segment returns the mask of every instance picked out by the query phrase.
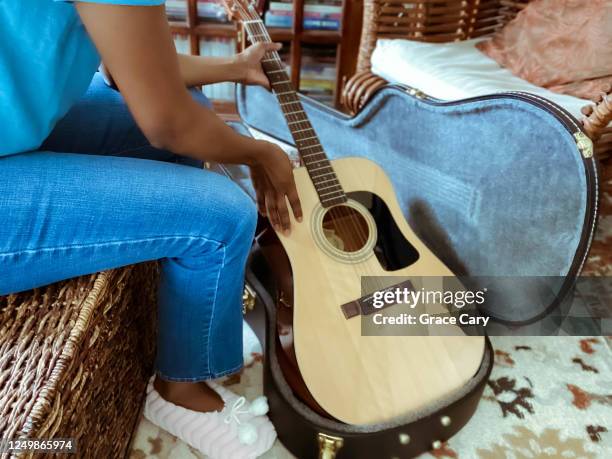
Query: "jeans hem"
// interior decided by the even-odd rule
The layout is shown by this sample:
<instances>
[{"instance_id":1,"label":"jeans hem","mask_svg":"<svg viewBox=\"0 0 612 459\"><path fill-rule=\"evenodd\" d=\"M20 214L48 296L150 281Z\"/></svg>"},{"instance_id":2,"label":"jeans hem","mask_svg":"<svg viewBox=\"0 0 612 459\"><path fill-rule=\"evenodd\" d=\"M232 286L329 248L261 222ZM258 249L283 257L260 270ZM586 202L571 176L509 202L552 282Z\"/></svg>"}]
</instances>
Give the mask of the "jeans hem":
<instances>
[{"instance_id":1,"label":"jeans hem","mask_svg":"<svg viewBox=\"0 0 612 459\"><path fill-rule=\"evenodd\" d=\"M202 376L194 377L188 377L180 378L169 376L165 374L158 370L156 370L156 375L160 376L162 379L173 382L200 382L219 378L236 372L240 370L244 367L244 363L242 363L237 366L230 369L217 372L208 373Z\"/></svg>"}]
</instances>

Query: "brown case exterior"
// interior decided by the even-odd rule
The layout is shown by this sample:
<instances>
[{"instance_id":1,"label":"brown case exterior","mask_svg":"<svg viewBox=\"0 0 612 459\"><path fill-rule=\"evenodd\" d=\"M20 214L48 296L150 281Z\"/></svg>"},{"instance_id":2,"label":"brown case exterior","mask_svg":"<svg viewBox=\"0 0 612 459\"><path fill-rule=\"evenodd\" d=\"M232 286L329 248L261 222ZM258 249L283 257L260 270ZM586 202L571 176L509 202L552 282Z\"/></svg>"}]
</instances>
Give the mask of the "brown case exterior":
<instances>
[{"instance_id":1,"label":"brown case exterior","mask_svg":"<svg viewBox=\"0 0 612 459\"><path fill-rule=\"evenodd\" d=\"M567 296L581 269L589 249L597 219L598 177L592 146L575 120L554 104L520 93L499 94L452 103L414 97L403 88L394 86L378 92L376 97L354 119L320 106L306 98L301 98L328 154L334 159L351 153L345 143L348 137L363 146L376 145L376 150L356 149L375 160L389 173L407 174L391 160L418 155L423 162L432 161L438 156L424 157L423 151L429 148L450 164L468 162L476 167L493 162L493 155L504 153L503 159L510 157L500 146L503 142L478 143L478 148L468 148L472 139L489 139L480 130L480 112L493 112L505 122L487 124L493 138L506 138L503 126L513 125L513 141L521 135L523 150L514 145L513 156L538 165L534 172L555 165L557 171L569 164L574 168L565 172L569 180L551 183L533 180L528 168L515 177L524 179L514 187L524 192L533 183L546 186L548 201L558 209L565 209L566 201L559 198L570 187L577 192L567 201L584 211L575 212L575 247L564 247L564 258L571 261L561 269L554 265L548 269L566 280L552 302L535 307L529 301L520 308L485 311L491 316L516 324L528 323L544 316ZM493 353L488 339L480 368L468 384L434 404L384 424L362 426L348 425L318 414L295 396L285 378L277 354L277 282L268 266L260 248L256 246L247 270L247 280L266 315L264 390L270 405L269 415L277 430L280 441L299 459L320 458L360 459L407 458L438 448L465 425L475 412L493 364ZM239 87L238 104L242 122L234 128L248 136L246 126L261 131L285 143L291 143L282 115L272 95L256 88ZM440 117L454 137L437 143L419 142L420 126L433 124L426 117L433 113ZM231 166L223 171L248 192L252 192L246 171ZM479 254L460 246L454 249L465 249L459 259L474 266L468 272L478 273ZM455 219L440 214L438 223L454 235L462 235L461 228L452 228ZM404 202L425 198L407 185L398 189ZM530 222L541 226L540 236L554 233L544 218ZM486 240L490 247L497 247L497 232L491 231ZM513 254L498 249L490 264ZM398 126L411 134L395 142ZM482 217L495 216L495 212L482 212ZM517 200L512 203L520 209L524 201ZM452 124L460 122L461 129L452 130ZM461 145L462 156L454 152ZM465 239L481 241L477 236ZM411 222L417 229L421 222Z\"/></svg>"},{"instance_id":2,"label":"brown case exterior","mask_svg":"<svg viewBox=\"0 0 612 459\"><path fill-rule=\"evenodd\" d=\"M283 375L277 356L276 326L277 322L274 294L276 282L257 244L252 253L247 270L246 281L255 294L257 307L263 307L265 311L264 374L264 391L270 406L269 416L276 428L280 441L298 459L322 458L331 459L409 458L439 447L465 425L475 412L493 364L493 353L488 339L480 368L469 384L424 410L407 414L401 418L382 424L363 426L348 425L322 416L311 409L295 396Z\"/></svg>"},{"instance_id":3,"label":"brown case exterior","mask_svg":"<svg viewBox=\"0 0 612 459\"><path fill-rule=\"evenodd\" d=\"M488 337L480 368L468 385L423 410L409 413L402 417L383 424L360 426L345 424L321 415L300 400L293 392L285 377L277 355L277 302L279 284L291 283L290 274L270 268L259 245L255 243L246 271L246 282L253 294L256 308L263 308L265 315L265 336L260 337L264 351L264 393L268 399L270 410L268 414L274 425L281 443L298 459L318 458L323 459L359 459L386 458L395 459L415 457L427 451L440 448L444 442L461 430L475 412L493 365L493 352ZM212 169L241 184L246 177L243 168L214 164ZM241 123L232 123L232 127L244 135L249 134ZM260 227L265 227L268 223L260 222ZM283 280L275 278L275 271Z\"/></svg>"}]
</instances>

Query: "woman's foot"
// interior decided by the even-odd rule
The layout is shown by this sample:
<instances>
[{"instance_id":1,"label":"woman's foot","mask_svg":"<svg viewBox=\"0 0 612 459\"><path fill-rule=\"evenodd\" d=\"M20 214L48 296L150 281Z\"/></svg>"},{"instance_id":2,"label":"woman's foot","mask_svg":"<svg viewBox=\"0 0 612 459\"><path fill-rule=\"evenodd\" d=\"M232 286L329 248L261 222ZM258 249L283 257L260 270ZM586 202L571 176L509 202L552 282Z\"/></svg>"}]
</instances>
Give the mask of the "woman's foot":
<instances>
[{"instance_id":1,"label":"woman's foot","mask_svg":"<svg viewBox=\"0 0 612 459\"><path fill-rule=\"evenodd\" d=\"M218 399L222 399L221 411L215 409L204 411L190 409L167 400L161 396L155 386L159 386L161 390L174 391L182 386L173 387L151 381L148 386L144 414L147 419L200 451L211 459L254 459L270 449L276 438L275 429L265 414L268 409L264 396L249 404L244 397L240 397L223 387L212 383L207 384L207 390L189 388L183 392L174 392L172 396L185 402L189 405L204 408L218 408ZM206 393L207 401L194 403L185 399L187 393ZM210 390L215 394L210 396Z\"/></svg>"},{"instance_id":2,"label":"woman's foot","mask_svg":"<svg viewBox=\"0 0 612 459\"><path fill-rule=\"evenodd\" d=\"M204 382L173 382L164 380L156 375L153 385L155 389L163 399L176 405L195 411L202 412L221 411L224 407L224 402L220 395L207 384Z\"/></svg>"}]
</instances>

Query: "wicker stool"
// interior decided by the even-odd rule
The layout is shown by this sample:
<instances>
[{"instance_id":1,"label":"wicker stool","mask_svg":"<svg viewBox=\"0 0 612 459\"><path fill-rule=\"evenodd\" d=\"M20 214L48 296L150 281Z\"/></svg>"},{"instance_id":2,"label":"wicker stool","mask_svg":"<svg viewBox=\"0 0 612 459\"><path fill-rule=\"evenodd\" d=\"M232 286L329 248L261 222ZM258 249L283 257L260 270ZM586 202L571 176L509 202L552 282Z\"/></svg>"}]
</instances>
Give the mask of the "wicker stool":
<instances>
[{"instance_id":1,"label":"wicker stool","mask_svg":"<svg viewBox=\"0 0 612 459\"><path fill-rule=\"evenodd\" d=\"M147 380L152 371L155 348L155 291L157 283L157 265L149 263L73 279L35 290L0 298L0 437L4 439L25 438L75 438L78 446L77 457L127 457L131 438L139 418Z\"/></svg>"}]
</instances>

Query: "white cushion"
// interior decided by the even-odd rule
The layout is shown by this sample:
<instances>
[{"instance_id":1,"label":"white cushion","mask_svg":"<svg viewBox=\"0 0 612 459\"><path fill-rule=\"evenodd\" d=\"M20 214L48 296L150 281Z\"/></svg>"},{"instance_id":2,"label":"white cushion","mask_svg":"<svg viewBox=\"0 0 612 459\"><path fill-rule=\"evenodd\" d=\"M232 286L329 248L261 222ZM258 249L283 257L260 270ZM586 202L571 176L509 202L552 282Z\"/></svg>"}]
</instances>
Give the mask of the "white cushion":
<instances>
[{"instance_id":1,"label":"white cushion","mask_svg":"<svg viewBox=\"0 0 612 459\"><path fill-rule=\"evenodd\" d=\"M474 45L481 39L439 44L426 43L397 39L379 39L371 59L373 72L391 82L404 84L420 90L430 96L444 100L455 100L501 92L520 91L532 93L546 98L565 108L578 119L582 118L581 108L592 102L571 96L559 94L534 85L516 76L479 51Z\"/></svg>"}]
</instances>

